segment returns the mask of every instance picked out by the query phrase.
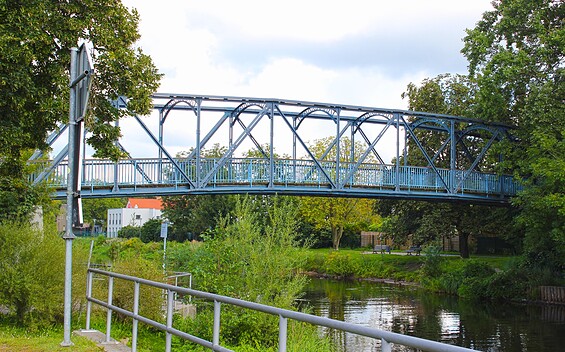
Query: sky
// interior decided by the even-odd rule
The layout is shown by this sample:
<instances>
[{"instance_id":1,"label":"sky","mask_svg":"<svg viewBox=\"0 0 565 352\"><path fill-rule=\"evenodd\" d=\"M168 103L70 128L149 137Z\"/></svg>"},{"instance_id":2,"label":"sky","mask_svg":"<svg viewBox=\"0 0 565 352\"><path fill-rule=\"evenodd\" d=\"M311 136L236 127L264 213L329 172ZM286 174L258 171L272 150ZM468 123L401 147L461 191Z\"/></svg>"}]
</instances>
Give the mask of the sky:
<instances>
[{"instance_id":1,"label":"sky","mask_svg":"<svg viewBox=\"0 0 565 352\"><path fill-rule=\"evenodd\" d=\"M258 0L160 0L124 0L124 4L129 8L136 8L140 17L140 48L152 57L157 67L164 75L159 92L289 99L388 108L407 109L407 102L400 97L410 82L417 84L427 77L433 77L442 73L467 73L467 63L461 52L466 28L473 28L484 12L492 9L491 0L400 0L393 1L367 0L334 1L330 0L290 0L280 1ZM183 144L179 126L168 128L167 143L173 153L187 149ZM132 146L128 149L141 150L144 142L137 131L126 122L123 126L125 140Z\"/></svg>"}]
</instances>

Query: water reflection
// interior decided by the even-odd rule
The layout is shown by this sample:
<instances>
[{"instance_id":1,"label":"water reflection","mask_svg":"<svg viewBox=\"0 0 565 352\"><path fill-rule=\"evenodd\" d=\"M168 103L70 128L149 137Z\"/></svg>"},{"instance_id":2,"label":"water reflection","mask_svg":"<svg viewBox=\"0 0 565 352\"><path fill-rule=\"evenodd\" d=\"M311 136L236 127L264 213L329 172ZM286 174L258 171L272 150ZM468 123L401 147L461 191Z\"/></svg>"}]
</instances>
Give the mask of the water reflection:
<instances>
[{"instance_id":1,"label":"water reflection","mask_svg":"<svg viewBox=\"0 0 565 352\"><path fill-rule=\"evenodd\" d=\"M565 344L565 306L551 306L500 304L459 300L455 297L430 294L411 287L363 282L344 282L314 279L309 286L303 301L317 315L382 329L485 351L507 351L511 352L526 351L559 351ZM380 351L380 341L326 329L323 332L331 335L340 351ZM414 349L394 346L393 351L410 351Z\"/></svg>"}]
</instances>

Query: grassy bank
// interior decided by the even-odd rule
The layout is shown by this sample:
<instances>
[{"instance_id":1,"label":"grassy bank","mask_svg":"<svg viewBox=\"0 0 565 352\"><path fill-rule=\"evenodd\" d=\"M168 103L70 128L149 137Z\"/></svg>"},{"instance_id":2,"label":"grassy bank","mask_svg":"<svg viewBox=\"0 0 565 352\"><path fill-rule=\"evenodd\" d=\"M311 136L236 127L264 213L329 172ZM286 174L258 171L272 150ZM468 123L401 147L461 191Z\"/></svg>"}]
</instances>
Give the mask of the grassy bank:
<instances>
[{"instance_id":1,"label":"grassy bank","mask_svg":"<svg viewBox=\"0 0 565 352\"><path fill-rule=\"evenodd\" d=\"M87 339L77 336L73 336L72 340L74 344L71 349L59 345L63 340L63 329L61 325L35 330L31 330L28 328L17 327L13 325L13 322L4 320L0 317L0 351L15 351L26 352L30 351L53 352L68 352L69 350L81 352L86 352L103 351L92 342Z\"/></svg>"},{"instance_id":2,"label":"grassy bank","mask_svg":"<svg viewBox=\"0 0 565 352\"><path fill-rule=\"evenodd\" d=\"M315 272L319 274L344 278L364 278L387 279L399 281L417 282L418 278L418 273L423 263L418 256L412 256L388 254L374 254L361 249L352 250L346 249L336 251L332 249L309 249L300 251L299 254L304 257L302 270L310 272Z\"/></svg>"},{"instance_id":3,"label":"grassy bank","mask_svg":"<svg viewBox=\"0 0 565 352\"><path fill-rule=\"evenodd\" d=\"M516 258L508 256L476 256L470 259L462 259L457 255L441 253L433 250L428 250L420 256L413 255L409 256L402 252L394 252L390 254L373 253L364 249L336 251L329 249L300 250L304 265L300 268L305 271L338 278L390 280L417 284L432 291L448 293L467 298L510 299L524 299L535 293L532 289L537 284L535 279L524 277L519 280L514 279L524 275L517 272ZM542 272L538 277L543 280Z\"/></svg>"}]
</instances>

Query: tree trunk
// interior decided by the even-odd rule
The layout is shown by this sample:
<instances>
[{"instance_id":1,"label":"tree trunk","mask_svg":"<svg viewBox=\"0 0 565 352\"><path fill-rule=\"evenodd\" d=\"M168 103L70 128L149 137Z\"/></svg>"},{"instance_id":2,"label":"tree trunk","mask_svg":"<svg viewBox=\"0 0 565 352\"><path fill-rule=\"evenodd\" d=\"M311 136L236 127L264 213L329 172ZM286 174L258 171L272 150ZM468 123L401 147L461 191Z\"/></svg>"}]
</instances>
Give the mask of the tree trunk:
<instances>
[{"instance_id":1,"label":"tree trunk","mask_svg":"<svg viewBox=\"0 0 565 352\"><path fill-rule=\"evenodd\" d=\"M459 233L459 246L460 256L463 258L468 258L470 257L468 240L469 236L469 234L461 231Z\"/></svg>"},{"instance_id":2,"label":"tree trunk","mask_svg":"<svg viewBox=\"0 0 565 352\"><path fill-rule=\"evenodd\" d=\"M332 227L332 239L333 249L335 250L339 250L340 241L343 234L343 228L338 226L339 227Z\"/></svg>"}]
</instances>

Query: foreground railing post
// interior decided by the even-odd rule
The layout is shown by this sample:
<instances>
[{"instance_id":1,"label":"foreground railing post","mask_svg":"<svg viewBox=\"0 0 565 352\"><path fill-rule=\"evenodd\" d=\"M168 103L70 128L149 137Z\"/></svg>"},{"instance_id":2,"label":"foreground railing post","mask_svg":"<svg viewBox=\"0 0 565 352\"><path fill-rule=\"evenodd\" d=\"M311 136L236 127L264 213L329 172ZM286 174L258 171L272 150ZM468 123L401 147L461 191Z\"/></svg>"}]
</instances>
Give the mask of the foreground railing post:
<instances>
[{"instance_id":1,"label":"foreground railing post","mask_svg":"<svg viewBox=\"0 0 565 352\"><path fill-rule=\"evenodd\" d=\"M279 352L286 352L287 346L287 330L288 320L287 318L282 316L283 315L279 315Z\"/></svg>"},{"instance_id":2,"label":"foreground railing post","mask_svg":"<svg viewBox=\"0 0 565 352\"><path fill-rule=\"evenodd\" d=\"M92 304L88 299L92 297L92 289L93 273L89 271L87 275L87 300L86 321L86 325L85 329L90 331L90 326L91 308L91 304Z\"/></svg>"},{"instance_id":3,"label":"foreground railing post","mask_svg":"<svg viewBox=\"0 0 565 352\"><path fill-rule=\"evenodd\" d=\"M110 334L111 336L111 329L112 309L108 307L107 314L106 337L106 342L109 343L111 339ZM113 277L109 275L108 290L108 302L107 300L108 305L112 305L113 285Z\"/></svg>"},{"instance_id":4,"label":"foreground railing post","mask_svg":"<svg viewBox=\"0 0 565 352\"><path fill-rule=\"evenodd\" d=\"M214 301L214 312L213 333L213 342L212 340L213 345L219 345L220 324L220 313L221 303L215 300Z\"/></svg>"},{"instance_id":5,"label":"foreground railing post","mask_svg":"<svg viewBox=\"0 0 565 352\"><path fill-rule=\"evenodd\" d=\"M381 339L381 351L384 352L390 352L392 351L391 344L392 343L390 343L384 339Z\"/></svg>"},{"instance_id":6,"label":"foreground railing post","mask_svg":"<svg viewBox=\"0 0 565 352\"><path fill-rule=\"evenodd\" d=\"M135 283L134 281L134 297L133 310L133 314L137 316L138 315L139 307L139 293L140 283L136 281ZM132 329L132 352L136 352L137 350L137 342L138 324L138 320L135 318L133 318Z\"/></svg>"},{"instance_id":7,"label":"foreground railing post","mask_svg":"<svg viewBox=\"0 0 565 352\"><path fill-rule=\"evenodd\" d=\"M173 310L173 294L172 290L168 289L167 292L167 319L166 324L167 328L172 328ZM166 352L171 352L172 334L167 331L166 334Z\"/></svg>"}]
</instances>

